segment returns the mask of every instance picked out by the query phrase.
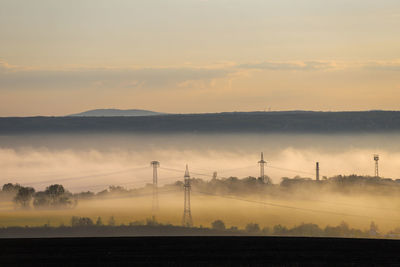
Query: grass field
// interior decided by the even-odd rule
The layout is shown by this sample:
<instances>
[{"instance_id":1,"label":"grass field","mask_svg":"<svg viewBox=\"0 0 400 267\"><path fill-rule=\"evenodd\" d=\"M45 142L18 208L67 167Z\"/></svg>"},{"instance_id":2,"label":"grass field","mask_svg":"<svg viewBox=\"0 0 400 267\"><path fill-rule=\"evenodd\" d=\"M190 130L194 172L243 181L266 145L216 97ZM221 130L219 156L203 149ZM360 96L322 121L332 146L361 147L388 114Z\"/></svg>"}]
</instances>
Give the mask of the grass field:
<instances>
[{"instance_id":1,"label":"grass field","mask_svg":"<svg viewBox=\"0 0 400 267\"><path fill-rule=\"evenodd\" d=\"M315 223L321 227L339 225L343 220L352 227L364 230L369 228L371 221L376 222L382 232L390 231L400 226L400 210L398 206L399 201L394 201L383 197L370 199L365 197L355 198L337 197L333 199L321 199L317 201L302 199L262 199L254 197L243 197L243 199L251 199L275 205L265 205L233 199L208 196L192 193L192 213L195 226L201 226L209 227L214 220L222 219L228 227L233 226L243 228L249 223L258 223L261 227L272 227L279 224L291 227L303 223ZM15 209L12 202L0 202L0 226L41 226L47 223L51 226L70 225L72 216L88 217L95 221L100 216L106 225L111 216L115 217L116 224L128 224L135 221L144 221L152 216L152 200L150 195L145 197L120 198L89 200L81 200L76 208L68 209L36 210L37 209L23 210ZM183 198L181 192L159 195L160 208L156 217L159 222L180 225L183 211Z\"/></svg>"}]
</instances>

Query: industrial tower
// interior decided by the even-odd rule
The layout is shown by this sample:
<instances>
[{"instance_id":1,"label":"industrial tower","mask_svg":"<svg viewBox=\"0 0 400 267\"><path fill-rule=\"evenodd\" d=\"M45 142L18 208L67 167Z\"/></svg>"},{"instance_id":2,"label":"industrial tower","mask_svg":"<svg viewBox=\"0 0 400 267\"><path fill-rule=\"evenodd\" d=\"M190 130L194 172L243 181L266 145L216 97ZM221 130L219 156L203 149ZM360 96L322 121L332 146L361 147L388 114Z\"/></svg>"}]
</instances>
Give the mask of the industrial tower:
<instances>
[{"instance_id":1,"label":"industrial tower","mask_svg":"<svg viewBox=\"0 0 400 267\"><path fill-rule=\"evenodd\" d=\"M268 163L265 161L264 160L263 156L263 152L261 152L261 160L258 162L260 166L260 177L264 183L265 181L264 168L264 164Z\"/></svg>"},{"instance_id":2,"label":"industrial tower","mask_svg":"<svg viewBox=\"0 0 400 267\"><path fill-rule=\"evenodd\" d=\"M319 181L320 179L320 174L319 171L320 173L319 163L320 162L316 162L316 181Z\"/></svg>"},{"instance_id":3,"label":"industrial tower","mask_svg":"<svg viewBox=\"0 0 400 267\"><path fill-rule=\"evenodd\" d=\"M182 222L182 225L186 227L191 227L193 224L191 213L190 196L191 187L190 180L190 176L188 168L188 165L186 165L186 168L184 178L184 210Z\"/></svg>"},{"instance_id":4,"label":"industrial tower","mask_svg":"<svg viewBox=\"0 0 400 267\"><path fill-rule=\"evenodd\" d=\"M378 169L379 165L378 167L379 155L377 154L374 155L375 167L375 177L379 177L379 167Z\"/></svg>"},{"instance_id":5,"label":"industrial tower","mask_svg":"<svg viewBox=\"0 0 400 267\"><path fill-rule=\"evenodd\" d=\"M153 193L152 210L152 214L154 218L159 208L158 203L158 176L157 169L160 165L161 164L157 161L153 161L152 160L151 165L153 168Z\"/></svg>"}]
</instances>

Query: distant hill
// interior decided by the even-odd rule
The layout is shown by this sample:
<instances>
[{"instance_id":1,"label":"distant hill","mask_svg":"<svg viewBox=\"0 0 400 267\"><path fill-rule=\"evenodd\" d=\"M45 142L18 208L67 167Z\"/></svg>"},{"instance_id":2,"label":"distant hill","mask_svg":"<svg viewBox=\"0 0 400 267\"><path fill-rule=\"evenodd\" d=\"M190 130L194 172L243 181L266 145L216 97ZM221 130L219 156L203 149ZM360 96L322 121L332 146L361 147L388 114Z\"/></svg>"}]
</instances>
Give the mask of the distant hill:
<instances>
[{"instance_id":1,"label":"distant hill","mask_svg":"<svg viewBox=\"0 0 400 267\"><path fill-rule=\"evenodd\" d=\"M163 133L174 133L178 132L185 133L274 133L357 133L400 132L400 112L386 111L342 112L245 112L198 114L170 114L166 116L154 116L88 117L84 116L64 117L22 117L16 118L8 117L0 118L0 135L22 133L39 133L96 132Z\"/></svg>"},{"instance_id":2,"label":"distant hill","mask_svg":"<svg viewBox=\"0 0 400 267\"><path fill-rule=\"evenodd\" d=\"M123 110L117 109L94 109L96 110L91 110L80 113L68 115L70 117L108 117L129 116L148 116L161 115L165 115L165 113L161 113L152 111L136 109Z\"/></svg>"}]
</instances>

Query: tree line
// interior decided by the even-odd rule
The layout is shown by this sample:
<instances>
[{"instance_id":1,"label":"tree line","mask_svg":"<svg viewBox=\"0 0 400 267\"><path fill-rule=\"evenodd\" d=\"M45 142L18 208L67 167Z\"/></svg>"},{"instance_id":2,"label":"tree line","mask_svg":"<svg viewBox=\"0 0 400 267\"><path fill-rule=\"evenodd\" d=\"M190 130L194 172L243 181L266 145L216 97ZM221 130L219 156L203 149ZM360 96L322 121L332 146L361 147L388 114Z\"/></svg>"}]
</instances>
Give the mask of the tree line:
<instances>
[{"instance_id":1,"label":"tree line","mask_svg":"<svg viewBox=\"0 0 400 267\"><path fill-rule=\"evenodd\" d=\"M396 179L351 175L346 176L338 175L329 178L325 177L318 182L314 179L297 176L293 178L283 177L279 185L273 184L272 180L267 176L262 179L250 176L243 178L231 177L218 179L204 180L200 178L191 178L192 189L202 192L216 194L231 194L235 195L258 194L273 194L293 191L300 188L327 190L343 193L353 193L392 194L400 192L400 179ZM85 191L78 193L72 193L65 189L63 185L59 184L54 184L49 186L43 191L37 191L32 187L26 187L19 184L8 183L3 185L2 189L0 193L0 198L12 199L18 208L46 208L73 207L77 205L79 199L84 199L101 198L117 196L137 196L142 194L151 193L152 185L148 184L142 188L128 189L124 187L112 185L105 189L96 193L91 191ZM180 190L183 186L182 180L159 188L160 192L163 190Z\"/></svg>"},{"instance_id":2,"label":"tree line","mask_svg":"<svg viewBox=\"0 0 400 267\"><path fill-rule=\"evenodd\" d=\"M3 196L7 196L11 197L16 206L22 208L27 209L31 207L31 205L36 208L46 208L73 207L77 205L77 200L73 196L73 194L66 190L62 185L58 184L54 184L49 186L43 191L37 191L32 187L25 187L18 184L7 183L3 185L2 190Z\"/></svg>"},{"instance_id":3,"label":"tree line","mask_svg":"<svg viewBox=\"0 0 400 267\"><path fill-rule=\"evenodd\" d=\"M6 227L0 228L0 235L4 237L20 234L25 237L27 234L35 232L39 235L54 236L60 235L67 236L71 234L100 236L109 235L158 235L194 235L216 235L271 236L327 237L362 238L389 238L400 239L400 227L383 234L375 222L371 222L370 227L364 230L356 229L351 227L345 222L340 223L339 225L322 227L312 223L304 223L291 227L284 226L279 224L271 227L261 227L256 223L249 223L243 228L233 226L227 227L222 220L215 220L208 226L201 226L190 227L159 223L155 218L149 218L143 221L136 221L125 224L117 224L113 216L109 217L104 223L102 218L98 217L94 220L88 217L84 217L72 216L69 226L62 224L56 227L46 224L41 227Z\"/></svg>"},{"instance_id":4,"label":"tree line","mask_svg":"<svg viewBox=\"0 0 400 267\"><path fill-rule=\"evenodd\" d=\"M244 112L196 114L179 114L164 116L115 117L36 117L14 118L0 118L0 134L37 133L52 133L57 132L61 133L82 132L103 132L156 133L177 132L230 133L234 132L243 133L323 133L354 132L400 132L400 112L388 111L344 112L322 112L291 111L287 112Z\"/></svg>"},{"instance_id":5,"label":"tree line","mask_svg":"<svg viewBox=\"0 0 400 267\"><path fill-rule=\"evenodd\" d=\"M381 234L379 231L379 227L372 221L369 229L363 231L358 229L351 228L346 222L343 222L337 226L327 226L324 228L319 227L317 224L305 223L289 228L279 224L272 227L265 227L261 228L258 223L248 223L242 231L251 234L259 235L286 236L301 236L324 237L350 237L354 238L383 237L394 236L396 233L400 238L400 228L390 232L386 235ZM226 228L225 223L221 220L217 220L211 223L211 229L222 230L227 230L240 231L237 227L233 226L229 228Z\"/></svg>"}]
</instances>

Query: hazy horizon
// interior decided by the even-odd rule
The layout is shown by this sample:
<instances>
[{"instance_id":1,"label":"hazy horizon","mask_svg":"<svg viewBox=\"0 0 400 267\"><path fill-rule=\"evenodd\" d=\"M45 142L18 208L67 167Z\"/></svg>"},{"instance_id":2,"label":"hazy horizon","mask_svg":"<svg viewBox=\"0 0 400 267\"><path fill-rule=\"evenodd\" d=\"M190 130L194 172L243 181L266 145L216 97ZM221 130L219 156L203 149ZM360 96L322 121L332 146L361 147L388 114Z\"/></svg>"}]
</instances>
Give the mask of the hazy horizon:
<instances>
[{"instance_id":1,"label":"hazy horizon","mask_svg":"<svg viewBox=\"0 0 400 267\"><path fill-rule=\"evenodd\" d=\"M76 111L72 113L66 114L50 115L52 114L40 114L18 115L0 116L0 118L10 118L14 117L18 118L31 117L61 117L74 116L78 114L95 111L108 111L112 110L121 111L147 111L151 112L160 113L159 115L193 115L210 114L233 113L256 113L263 112L267 113L292 112L313 112L317 113L321 112L326 113L331 113L354 112L373 112L377 111L388 112L400 112L400 109L377 109L351 110L347 109L339 110L322 110L300 109L292 109L274 110L270 109L258 110L226 110L211 112L204 111L194 112L186 112L168 113L161 110L152 109L132 108L128 108L122 109L114 107L106 108L101 107L92 109ZM119 115L113 115L112 117L118 117ZM120 115L128 117L132 115L130 115ZM90 117L90 115L86 115L84 116ZM142 116L149 116L147 115L139 115ZM105 115L106 117L110 115Z\"/></svg>"},{"instance_id":2,"label":"hazy horizon","mask_svg":"<svg viewBox=\"0 0 400 267\"><path fill-rule=\"evenodd\" d=\"M190 113L263 110L319 110L323 111L388 109L399 110L400 62L398 51L400 44L400 3L396 0L340 0L332 2L309 0L302 1L218 0L173 0L166 2L154 0L124 0L110 1L104 0L54 1L0 0L0 23L7 26L0 28L0 116L32 116L36 115L59 116L97 108L117 107L122 109L135 108L173 113Z\"/></svg>"}]
</instances>

